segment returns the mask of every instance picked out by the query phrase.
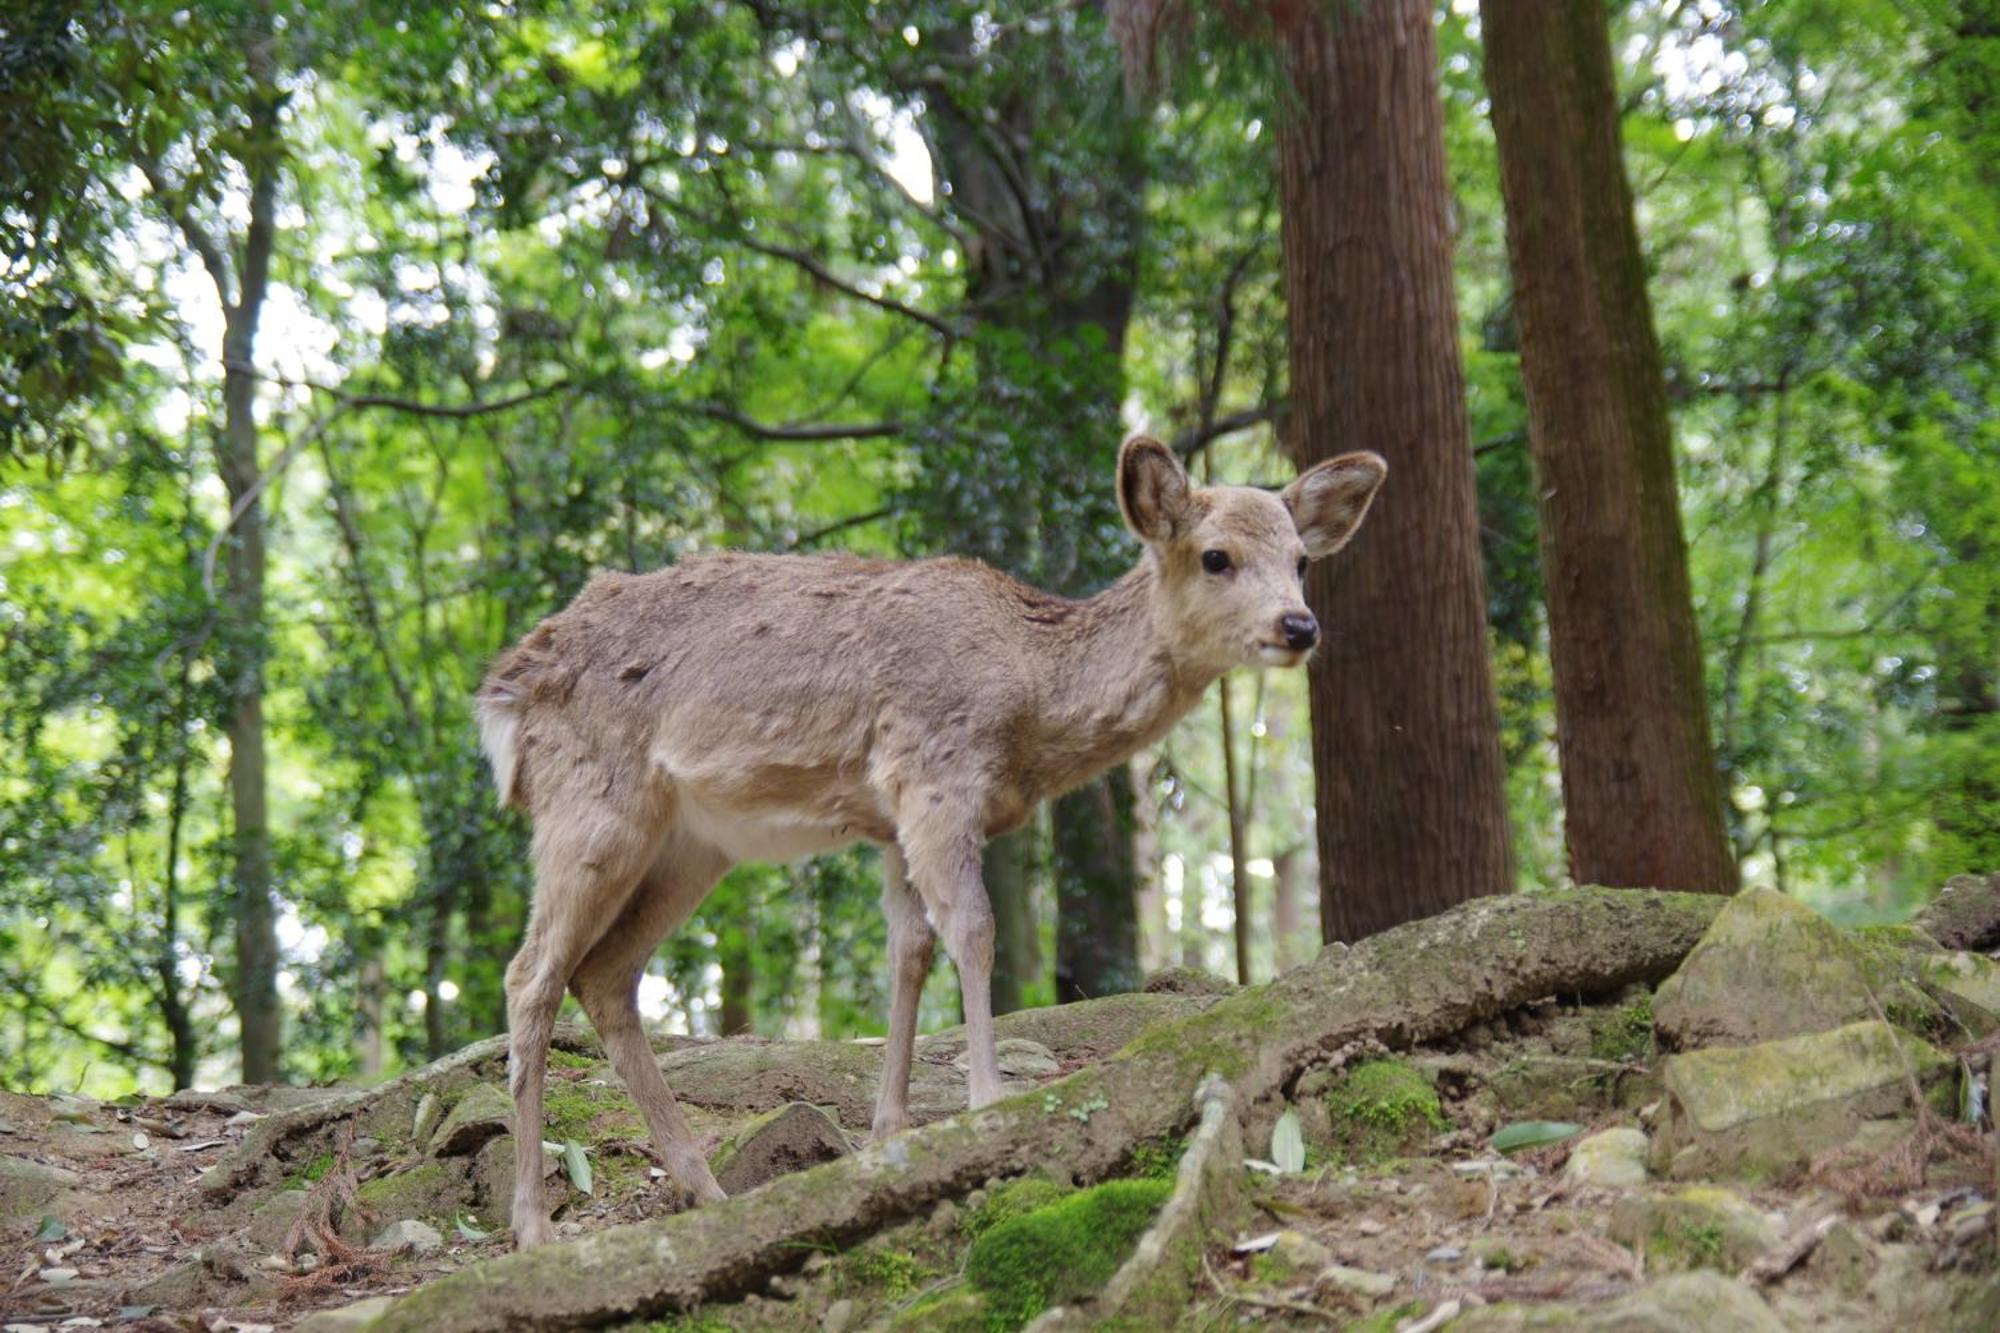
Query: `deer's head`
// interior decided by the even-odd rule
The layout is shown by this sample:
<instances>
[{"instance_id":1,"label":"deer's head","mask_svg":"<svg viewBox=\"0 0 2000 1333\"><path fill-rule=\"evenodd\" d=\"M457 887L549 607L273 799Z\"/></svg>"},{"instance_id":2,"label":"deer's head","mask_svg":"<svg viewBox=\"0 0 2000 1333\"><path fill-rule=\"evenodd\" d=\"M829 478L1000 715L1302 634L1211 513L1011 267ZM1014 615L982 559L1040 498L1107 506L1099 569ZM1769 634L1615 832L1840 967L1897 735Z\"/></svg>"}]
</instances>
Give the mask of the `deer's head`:
<instances>
[{"instance_id":1,"label":"deer's head","mask_svg":"<svg viewBox=\"0 0 2000 1333\"><path fill-rule=\"evenodd\" d=\"M1309 562L1340 550L1360 525L1388 469L1379 455L1363 452L1344 455L1309 468L1279 494L1244 486L1194 487L1175 453L1155 439L1136 435L1122 446L1118 466L1118 500L1127 523L1148 548L1158 576L1164 630L1174 637L1179 655L1217 671L1249 665L1296 666L1304 661L1319 639L1320 626L1305 603L1303 583Z\"/></svg>"}]
</instances>

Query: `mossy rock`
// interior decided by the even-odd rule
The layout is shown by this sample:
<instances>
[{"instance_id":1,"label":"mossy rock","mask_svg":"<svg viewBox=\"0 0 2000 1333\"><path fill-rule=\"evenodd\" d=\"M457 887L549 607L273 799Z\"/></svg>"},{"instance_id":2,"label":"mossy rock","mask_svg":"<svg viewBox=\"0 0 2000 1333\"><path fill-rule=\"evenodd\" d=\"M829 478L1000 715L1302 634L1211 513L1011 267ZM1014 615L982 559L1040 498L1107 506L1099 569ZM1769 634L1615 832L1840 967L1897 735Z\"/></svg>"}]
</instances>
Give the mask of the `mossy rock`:
<instances>
[{"instance_id":1,"label":"mossy rock","mask_svg":"<svg viewBox=\"0 0 2000 1333\"><path fill-rule=\"evenodd\" d=\"M1692 1187L1662 1197L1627 1196L1614 1205L1609 1232L1612 1239L1645 1254L1648 1271L1667 1272L1710 1269L1735 1273L1746 1267L1777 1242L1777 1233L1760 1212L1731 1191L1715 1187Z\"/></svg>"},{"instance_id":2,"label":"mossy rock","mask_svg":"<svg viewBox=\"0 0 2000 1333\"><path fill-rule=\"evenodd\" d=\"M1007 1182L993 1190L966 1218L965 1227L968 1233L976 1237L1000 1224L1047 1206L1075 1192L1073 1185L1046 1176L1030 1175Z\"/></svg>"},{"instance_id":3,"label":"mossy rock","mask_svg":"<svg viewBox=\"0 0 2000 1333\"><path fill-rule=\"evenodd\" d=\"M1868 1017L1874 1011L1860 948L1847 934L1802 904L1773 889L1748 889L1728 902L1677 971L1660 986L1653 1003L1654 1027L1667 1050L1693 1050L1714 1046L1742 1046L1827 1030Z\"/></svg>"},{"instance_id":4,"label":"mossy rock","mask_svg":"<svg viewBox=\"0 0 2000 1333\"><path fill-rule=\"evenodd\" d=\"M1332 1088L1326 1099L1332 1148L1347 1161L1372 1164L1407 1155L1420 1148L1435 1133L1448 1127L1437 1091L1423 1072L1401 1060L1382 1059L1366 1061L1351 1068Z\"/></svg>"},{"instance_id":5,"label":"mossy rock","mask_svg":"<svg viewBox=\"0 0 2000 1333\"><path fill-rule=\"evenodd\" d=\"M416 1166L409 1170L376 1178L361 1185L355 1196L363 1212L374 1221L389 1220L447 1218L470 1207L469 1187L459 1173L433 1162ZM344 1219L343 1232L348 1229Z\"/></svg>"},{"instance_id":6,"label":"mossy rock","mask_svg":"<svg viewBox=\"0 0 2000 1333\"><path fill-rule=\"evenodd\" d=\"M841 1128L821 1109L805 1103L792 1103L754 1118L723 1143L708 1161L719 1184L732 1198L781 1175L836 1159L852 1149Z\"/></svg>"},{"instance_id":7,"label":"mossy rock","mask_svg":"<svg viewBox=\"0 0 2000 1333\"><path fill-rule=\"evenodd\" d=\"M514 1111L512 1099L506 1092L491 1084L472 1084L460 1095L430 1139L430 1150L434 1155L443 1156L475 1154L491 1139L510 1132Z\"/></svg>"},{"instance_id":8,"label":"mossy rock","mask_svg":"<svg viewBox=\"0 0 2000 1333\"><path fill-rule=\"evenodd\" d=\"M1166 1181L1116 1180L1063 1197L1049 1205L995 1225L974 1243L964 1266L967 1279L983 1295L989 1313L987 1328L998 1331L1020 1328L1051 1305L1086 1297L1103 1287L1125 1261L1173 1189Z\"/></svg>"},{"instance_id":9,"label":"mossy rock","mask_svg":"<svg viewBox=\"0 0 2000 1333\"><path fill-rule=\"evenodd\" d=\"M1703 1050L1669 1057L1664 1066L1666 1097L1650 1165L1658 1172L1681 1178L1769 1178L1803 1167L1817 1154L1849 1144L1869 1122L1909 1113L1907 1084L1911 1073L1941 1114L1955 1112L1957 1061L1919 1039L1876 1019L1835 1029L1746 1047Z\"/></svg>"}]
</instances>

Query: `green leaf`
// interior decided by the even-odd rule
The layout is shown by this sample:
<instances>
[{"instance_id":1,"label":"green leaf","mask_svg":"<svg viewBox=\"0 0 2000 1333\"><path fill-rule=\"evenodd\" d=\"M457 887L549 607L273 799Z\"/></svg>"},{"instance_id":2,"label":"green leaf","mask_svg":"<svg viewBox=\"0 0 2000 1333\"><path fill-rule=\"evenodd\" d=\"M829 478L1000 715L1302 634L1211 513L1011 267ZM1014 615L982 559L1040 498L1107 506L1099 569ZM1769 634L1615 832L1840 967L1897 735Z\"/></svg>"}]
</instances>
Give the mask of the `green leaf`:
<instances>
[{"instance_id":1,"label":"green leaf","mask_svg":"<svg viewBox=\"0 0 2000 1333\"><path fill-rule=\"evenodd\" d=\"M1271 1143L1271 1160L1286 1174L1295 1174L1304 1170L1306 1156L1303 1136L1299 1118L1295 1110L1289 1107L1281 1115L1274 1126Z\"/></svg>"},{"instance_id":2,"label":"green leaf","mask_svg":"<svg viewBox=\"0 0 2000 1333\"><path fill-rule=\"evenodd\" d=\"M461 1214L455 1218L455 1228L459 1236L466 1241L474 1243L482 1242L490 1238L490 1233L481 1230L471 1225ZM584 1169L588 1171L587 1162Z\"/></svg>"},{"instance_id":3,"label":"green leaf","mask_svg":"<svg viewBox=\"0 0 2000 1333\"><path fill-rule=\"evenodd\" d=\"M593 1173L584 1148L573 1139L563 1144L563 1160L566 1171L573 1185L582 1193L588 1195L593 1193Z\"/></svg>"},{"instance_id":4,"label":"green leaf","mask_svg":"<svg viewBox=\"0 0 2000 1333\"><path fill-rule=\"evenodd\" d=\"M61 1241L68 1236L68 1229L62 1221L53 1215L43 1215L40 1220L40 1226L34 1238L37 1243Z\"/></svg>"},{"instance_id":5,"label":"green leaf","mask_svg":"<svg viewBox=\"0 0 2000 1333\"><path fill-rule=\"evenodd\" d=\"M1497 1151L1507 1154L1557 1143L1580 1132L1582 1126L1570 1122L1527 1121L1510 1123L1492 1135L1491 1146Z\"/></svg>"}]
</instances>

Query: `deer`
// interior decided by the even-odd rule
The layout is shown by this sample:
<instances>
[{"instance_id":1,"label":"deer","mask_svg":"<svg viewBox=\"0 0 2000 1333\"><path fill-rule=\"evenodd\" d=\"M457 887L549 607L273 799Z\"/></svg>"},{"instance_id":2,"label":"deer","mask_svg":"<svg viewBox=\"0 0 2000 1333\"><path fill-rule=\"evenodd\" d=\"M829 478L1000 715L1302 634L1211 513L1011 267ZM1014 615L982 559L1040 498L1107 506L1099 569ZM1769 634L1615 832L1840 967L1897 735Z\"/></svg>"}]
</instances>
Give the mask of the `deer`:
<instances>
[{"instance_id":1,"label":"deer","mask_svg":"<svg viewBox=\"0 0 2000 1333\"><path fill-rule=\"evenodd\" d=\"M476 720L502 803L528 812L535 886L526 934L505 978L516 1155L511 1227L523 1250L553 1237L542 1187L543 1094L548 1050L563 995L573 991L642 1116L673 1187L696 1205L724 1198L655 1059L637 1008L638 986L650 957L736 862L794 860L865 840L880 847L892 998L871 1136L879 1143L904 1129L920 996L940 935L960 983L969 1059L968 1104L978 1110L1002 1096L990 994L995 922L980 871L983 842L1025 824L1038 804L1088 781L1162 737L1226 670L1302 665L1321 636L1302 591L1309 562L1340 550L1357 530L1388 470L1376 453L1346 453L1304 471L1279 493L1242 485L1194 486L1177 454L1157 439L1134 435L1118 451L1115 480L1119 510L1144 551L1131 571L1088 600L1058 598L971 559L873 560L852 555L702 554L649 574L603 573L495 661L475 696Z\"/></svg>"}]
</instances>

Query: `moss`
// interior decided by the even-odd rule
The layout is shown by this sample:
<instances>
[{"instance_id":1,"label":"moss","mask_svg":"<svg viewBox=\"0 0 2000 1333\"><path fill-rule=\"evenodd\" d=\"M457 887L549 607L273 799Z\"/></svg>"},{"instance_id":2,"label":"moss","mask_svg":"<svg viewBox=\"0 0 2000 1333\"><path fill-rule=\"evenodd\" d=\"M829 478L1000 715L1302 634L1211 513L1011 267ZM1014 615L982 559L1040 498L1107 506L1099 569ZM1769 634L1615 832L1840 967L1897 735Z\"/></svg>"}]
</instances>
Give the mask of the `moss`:
<instances>
[{"instance_id":1,"label":"moss","mask_svg":"<svg viewBox=\"0 0 2000 1333\"><path fill-rule=\"evenodd\" d=\"M552 1048L547 1055L548 1066L552 1069L561 1070L579 1070L594 1069L599 1066L600 1061L569 1051L558 1048Z\"/></svg>"},{"instance_id":2,"label":"moss","mask_svg":"<svg viewBox=\"0 0 2000 1333\"><path fill-rule=\"evenodd\" d=\"M1592 1020L1590 1053L1594 1058L1625 1063L1642 1063L1651 1057L1653 1050L1653 1014L1651 993L1647 993L1631 1003L1597 1016Z\"/></svg>"},{"instance_id":3,"label":"moss","mask_svg":"<svg viewBox=\"0 0 2000 1333\"><path fill-rule=\"evenodd\" d=\"M1045 1176L1031 1175L1008 1182L991 1192L987 1199L968 1215L964 1224L967 1232L976 1237L983 1234L999 1224L1029 1214L1075 1192L1072 1186Z\"/></svg>"},{"instance_id":4,"label":"moss","mask_svg":"<svg viewBox=\"0 0 2000 1333\"><path fill-rule=\"evenodd\" d=\"M988 1311L987 1328L994 1333L1020 1328L1053 1303L1083 1297L1099 1289L1123 1263L1172 1189L1168 1182L1152 1180L1116 1180L1068 1196L1035 1211L998 1224L976 1241L966 1259L966 1278L984 1295Z\"/></svg>"},{"instance_id":5,"label":"moss","mask_svg":"<svg viewBox=\"0 0 2000 1333\"><path fill-rule=\"evenodd\" d=\"M1424 1313L1427 1308L1426 1303L1421 1301L1409 1301L1391 1308L1380 1310L1344 1326L1344 1333L1391 1333L1404 1321Z\"/></svg>"},{"instance_id":6,"label":"moss","mask_svg":"<svg viewBox=\"0 0 2000 1333\"><path fill-rule=\"evenodd\" d=\"M452 1182L444 1166L436 1163L426 1163L405 1171L379 1177L359 1186L356 1197L361 1207L371 1213L398 1218L424 1218L441 1216L450 1211Z\"/></svg>"},{"instance_id":7,"label":"moss","mask_svg":"<svg viewBox=\"0 0 2000 1333\"><path fill-rule=\"evenodd\" d=\"M627 1326L633 1333L732 1333L732 1326L719 1316L697 1310L692 1312L642 1324Z\"/></svg>"},{"instance_id":8,"label":"moss","mask_svg":"<svg viewBox=\"0 0 2000 1333\"><path fill-rule=\"evenodd\" d=\"M1405 1062L1394 1060L1370 1060L1354 1067L1330 1092L1327 1099L1332 1136L1344 1160L1371 1163L1404 1154L1447 1125L1437 1092L1422 1073Z\"/></svg>"},{"instance_id":9,"label":"moss","mask_svg":"<svg viewBox=\"0 0 2000 1333\"><path fill-rule=\"evenodd\" d=\"M331 1152L322 1152L304 1163L288 1175L286 1183L291 1186L316 1182L323 1178L333 1165L336 1156Z\"/></svg>"},{"instance_id":10,"label":"moss","mask_svg":"<svg viewBox=\"0 0 2000 1333\"><path fill-rule=\"evenodd\" d=\"M644 1132L635 1104L623 1095L605 1087L557 1081L545 1093L545 1135L552 1140L574 1140L588 1144L612 1138L627 1138Z\"/></svg>"},{"instance_id":11,"label":"moss","mask_svg":"<svg viewBox=\"0 0 2000 1333\"><path fill-rule=\"evenodd\" d=\"M1186 1136L1170 1136L1165 1138L1143 1142L1133 1149L1130 1164L1130 1174L1140 1178L1172 1181L1176 1176L1180 1160L1186 1153L1188 1145Z\"/></svg>"},{"instance_id":12,"label":"moss","mask_svg":"<svg viewBox=\"0 0 2000 1333\"><path fill-rule=\"evenodd\" d=\"M835 1279L836 1287L843 1295L867 1294L891 1303L907 1299L918 1291L931 1273L912 1253L871 1244L841 1257Z\"/></svg>"}]
</instances>

